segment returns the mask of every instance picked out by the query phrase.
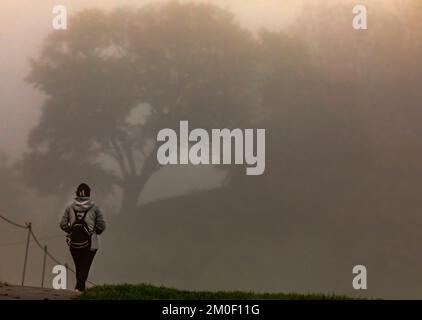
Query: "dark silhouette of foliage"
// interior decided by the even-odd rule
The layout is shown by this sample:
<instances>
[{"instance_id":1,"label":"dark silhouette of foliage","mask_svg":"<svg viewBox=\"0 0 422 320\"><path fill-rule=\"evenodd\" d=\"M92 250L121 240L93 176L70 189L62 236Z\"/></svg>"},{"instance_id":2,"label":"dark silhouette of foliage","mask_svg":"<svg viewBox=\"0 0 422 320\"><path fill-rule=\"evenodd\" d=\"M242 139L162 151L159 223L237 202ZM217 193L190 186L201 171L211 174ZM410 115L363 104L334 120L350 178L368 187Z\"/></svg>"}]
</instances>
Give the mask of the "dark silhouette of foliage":
<instances>
[{"instance_id":1,"label":"dark silhouette of foliage","mask_svg":"<svg viewBox=\"0 0 422 320\"><path fill-rule=\"evenodd\" d=\"M29 141L30 151L26 153L21 165L21 170L28 184L35 187L45 195L64 192L81 181L89 181L95 189L107 192L120 188L123 192L122 211L135 212L137 199L151 176L159 169L156 159L156 133L162 128L178 126L180 120L189 120L195 127L245 127L251 116L254 91L252 90L257 44L251 34L238 26L230 13L208 4L181 4L176 1L158 6L147 6L140 9L129 8L106 12L98 10L85 10L73 16L67 32L53 32L47 38L38 57L32 61L32 70L27 81L46 94L41 120L31 133Z\"/></svg>"}]
</instances>

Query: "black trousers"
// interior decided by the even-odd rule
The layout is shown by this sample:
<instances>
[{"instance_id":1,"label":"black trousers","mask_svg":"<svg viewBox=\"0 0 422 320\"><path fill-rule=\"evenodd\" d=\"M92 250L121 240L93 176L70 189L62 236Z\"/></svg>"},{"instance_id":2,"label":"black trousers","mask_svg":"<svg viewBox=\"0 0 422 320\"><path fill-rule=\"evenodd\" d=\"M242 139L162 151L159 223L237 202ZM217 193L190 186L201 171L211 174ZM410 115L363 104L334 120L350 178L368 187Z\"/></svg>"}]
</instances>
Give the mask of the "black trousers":
<instances>
[{"instance_id":1,"label":"black trousers","mask_svg":"<svg viewBox=\"0 0 422 320\"><path fill-rule=\"evenodd\" d=\"M76 284L75 289L81 291L85 291L85 284L88 277L90 268L95 255L97 250L93 251L88 247L87 248L79 249L70 248L71 255L74 261L76 272Z\"/></svg>"}]
</instances>

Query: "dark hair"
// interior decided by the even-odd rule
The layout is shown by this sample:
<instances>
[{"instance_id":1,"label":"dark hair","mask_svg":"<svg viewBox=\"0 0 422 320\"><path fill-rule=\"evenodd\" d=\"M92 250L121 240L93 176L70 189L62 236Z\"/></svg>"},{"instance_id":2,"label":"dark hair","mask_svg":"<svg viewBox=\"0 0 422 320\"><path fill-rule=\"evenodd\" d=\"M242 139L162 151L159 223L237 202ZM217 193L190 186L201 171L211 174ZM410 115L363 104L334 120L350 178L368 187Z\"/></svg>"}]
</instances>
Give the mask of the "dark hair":
<instances>
[{"instance_id":1,"label":"dark hair","mask_svg":"<svg viewBox=\"0 0 422 320\"><path fill-rule=\"evenodd\" d=\"M81 197L90 197L90 192L91 190L89 186L85 183L81 183L77 188L76 192L76 196Z\"/></svg>"}]
</instances>

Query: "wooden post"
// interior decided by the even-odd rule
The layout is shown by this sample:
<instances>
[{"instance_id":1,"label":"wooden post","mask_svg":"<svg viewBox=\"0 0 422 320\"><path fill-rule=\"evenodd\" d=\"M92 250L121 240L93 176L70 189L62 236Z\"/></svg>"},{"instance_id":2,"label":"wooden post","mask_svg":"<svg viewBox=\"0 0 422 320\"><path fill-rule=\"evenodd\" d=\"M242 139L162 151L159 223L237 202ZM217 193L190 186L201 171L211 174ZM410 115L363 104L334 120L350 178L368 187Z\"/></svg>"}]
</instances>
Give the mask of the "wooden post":
<instances>
[{"instance_id":1,"label":"wooden post","mask_svg":"<svg viewBox=\"0 0 422 320\"><path fill-rule=\"evenodd\" d=\"M42 275L41 284L41 288L44 288L45 269L46 267L47 249L47 247L45 244L44 249L44 255L43 264Z\"/></svg>"},{"instance_id":2,"label":"wooden post","mask_svg":"<svg viewBox=\"0 0 422 320\"><path fill-rule=\"evenodd\" d=\"M68 278L68 273L69 275L68 269L68 265L69 264L65 263L66 273L66 289L68 289L68 281L69 283Z\"/></svg>"},{"instance_id":3,"label":"wooden post","mask_svg":"<svg viewBox=\"0 0 422 320\"><path fill-rule=\"evenodd\" d=\"M21 286L25 285L24 284L26 269L28 256L30 240L31 232L31 223L27 223L27 227L28 231L27 236L26 248L25 255L23 271Z\"/></svg>"}]
</instances>

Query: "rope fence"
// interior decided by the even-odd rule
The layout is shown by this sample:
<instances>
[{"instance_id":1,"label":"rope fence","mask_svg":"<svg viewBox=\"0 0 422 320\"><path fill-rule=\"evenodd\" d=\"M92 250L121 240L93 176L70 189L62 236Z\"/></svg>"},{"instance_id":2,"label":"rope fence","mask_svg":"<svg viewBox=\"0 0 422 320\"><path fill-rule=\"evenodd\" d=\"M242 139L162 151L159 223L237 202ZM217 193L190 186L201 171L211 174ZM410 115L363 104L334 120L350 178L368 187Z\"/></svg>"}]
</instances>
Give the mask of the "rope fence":
<instances>
[{"instance_id":1,"label":"rope fence","mask_svg":"<svg viewBox=\"0 0 422 320\"><path fill-rule=\"evenodd\" d=\"M22 277L21 286L24 286L29 250L29 245L32 240L43 252L43 265L41 283L41 288L45 287L44 286L45 271L46 267L47 257L57 264L65 266L66 270L76 274L75 270L69 267L67 263L63 263L48 251L47 245L43 245L40 241L41 239L45 240L51 238L49 239L57 238L62 236L57 235L48 237L38 238L35 234L32 228L32 224L30 222L23 225L15 222L7 218L0 214L0 219L15 227L27 230L27 235L26 242L4 244L0 244L0 246L20 244L26 244L25 253L24 263ZM96 284L88 280L87 282L92 285Z\"/></svg>"},{"instance_id":2,"label":"rope fence","mask_svg":"<svg viewBox=\"0 0 422 320\"><path fill-rule=\"evenodd\" d=\"M19 245L22 245L26 243L25 241L19 241L21 242L16 242L0 243L0 248L3 247ZM55 235L47 236L40 238L37 239L39 240L48 240L60 238L63 238L63 235L61 234L59 235ZM29 241L34 242L34 240L32 239Z\"/></svg>"}]
</instances>

